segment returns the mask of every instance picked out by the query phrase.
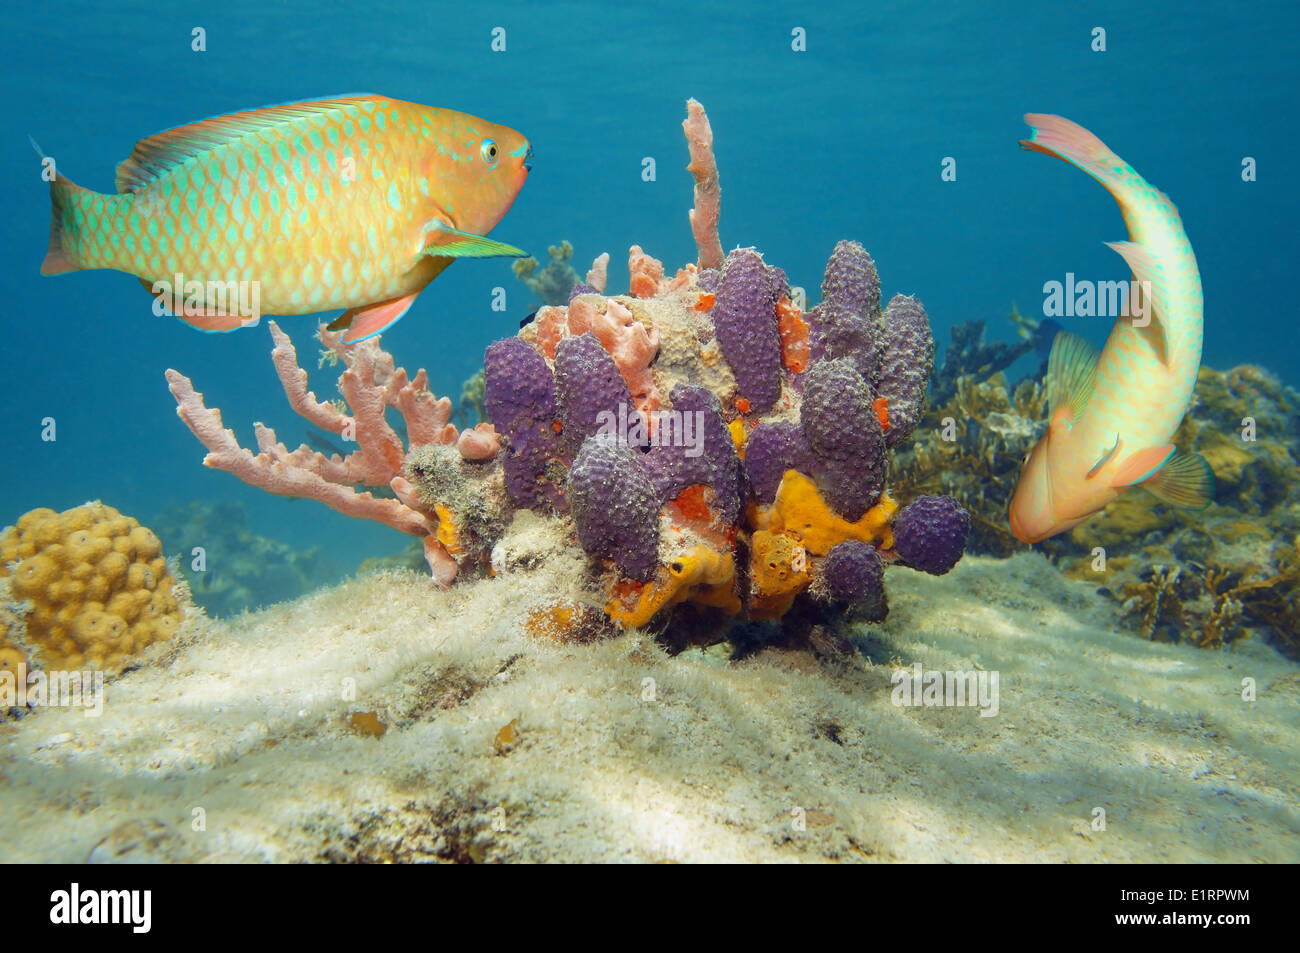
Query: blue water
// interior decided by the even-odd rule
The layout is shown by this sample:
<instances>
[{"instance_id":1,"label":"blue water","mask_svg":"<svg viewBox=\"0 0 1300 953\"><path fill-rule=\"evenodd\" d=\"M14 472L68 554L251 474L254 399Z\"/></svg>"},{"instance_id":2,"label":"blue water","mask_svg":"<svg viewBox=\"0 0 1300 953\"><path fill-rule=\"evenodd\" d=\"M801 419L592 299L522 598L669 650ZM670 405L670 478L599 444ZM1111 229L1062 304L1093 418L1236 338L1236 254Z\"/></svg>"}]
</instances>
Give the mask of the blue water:
<instances>
[{"instance_id":1,"label":"blue water","mask_svg":"<svg viewBox=\"0 0 1300 953\"><path fill-rule=\"evenodd\" d=\"M39 277L48 229L48 194L26 136L32 133L66 176L86 187L112 192L114 167L140 138L176 124L253 106L362 90L463 110L515 127L531 139L537 158L530 180L494 236L545 257L547 246L567 237L580 270L600 251L612 252L611 290L626 288L625 248L637 242L672 268L696 257L686 218L692 191L680 126L687 96L703 101L712 122L723 190L723 246L755 245L816 298L824 260L838 238L860 239L877 259L885 294L915 293L926 303L941 348L953 323L982 316L995 336L1011 336L1007 310L1040 311L1046 280L1126 278L1122 261L1101 243L1126 237L1114 201L1077 169L1017 149L1025 111L1057 112L1088 126L1178 204L1199 260L1206 301L1205 361L1214 366L1260 362L1294 384L1300 377L1292 288L1299 193L1295 173L1298 12L1293 4L1127 3L1075 4L832 2L748 5L567 3L501 4L410 2L333 5L295 1L192 3L181 13L129 2L10 10L0 43L5 69L3 258L6 274L0 526L36 505L61 509L98 497L148 522L168 502L196 499L243 500L261 533L304 546L323 543L347 562L402 549L407 539L308 502L274 499L200 465L204 450L178 420L161 372L171 366L190 376L248 447L255 419L268 423L292 447L305 436L271 369L266 327L208 336L152 314L136 279L109 271ZM490 341L513 332L534 303L503 260L459 262L432 285L383 343L408 369L427 366L434 391L456 397ZM332 374L315 372L312 318L283 318L321 396L334 396ZM1101 344L1110 322L1096 318L1063 322ZM509 289L507 313L489 309L494 286ZM1240 179L1245 155L1258 161L1258 182ZM206 29L207 52L191 51L191 28ZM957 181L941 182L941 160L957 159ZM1090 50L1092 28L1106 29L1107 52ZM57 420L57 441L39 439L44 417ZM489 49L496 26L506 28L506 52ZM794 27L807 31L806 52L790 49ZM658 163L655 182L640 177L647 155Z\"/></svg>"}]
</instances>

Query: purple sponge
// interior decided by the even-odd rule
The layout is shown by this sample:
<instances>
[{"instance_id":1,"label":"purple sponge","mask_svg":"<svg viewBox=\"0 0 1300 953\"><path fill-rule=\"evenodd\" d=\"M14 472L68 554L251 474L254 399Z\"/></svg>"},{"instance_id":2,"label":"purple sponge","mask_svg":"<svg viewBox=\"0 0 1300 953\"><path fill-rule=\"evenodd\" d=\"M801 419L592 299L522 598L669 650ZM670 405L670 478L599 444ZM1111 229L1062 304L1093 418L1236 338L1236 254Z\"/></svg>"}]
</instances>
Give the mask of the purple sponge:
<instances>
[{"instance_id":1,"label":"purple sponge","mask_svg":"<svg viewBox=\"0 0 1300 953\"><path fill-rule=\"evenodd\" d=\"M821 576L826 592L834 601L851 604L857 617L865 621L883 621L888 611L883 584L884 566L875 548L860 541L845 541L832 547L821 566Z\"/></svg>"},{"instance_id":2,"label":"purple sponge","mask_svg":"<svg viewBox=\"0 0 1300 953\"><path fill-rule=\"evenodd\" d=\"M766 412L777 402L781 392L781 352L776 304L786 285L784 274L777 275L763 263L761 256L753 249L739 249L731 253L726 260L712 316L718 341L724 356L734 372L740 394L748 399L754 412Z\"/></svg>"},{"instance_id":3,"label":"purple sponge","mask_svg":"<svg viewBox=\"0 0 1300 953\"><path fill-rule=\"evenodd\" d=\"M769 505L774 502L776 492L785 472L793 468L811 477L815 465L812 452L798 423L786 420L757 425L751 432L745 445L744 470L757 502L763 505Z\"/></svg>"},{"instance_id":4,"label":"purple sponge","mask_svg":"<svg viewBox=\"0 0 1300 953\"><path fill-rule=\"evenodd\" d=\"M562 339L557 348L554 366L559 409L562 426L561 440L569 456L575 455L585 439L603 426L614 426L620 434L626 432L626 417L635 413L628 388L615 362L593 334L588 332L579 336Z\"/></svg>"},{"instance_id":5,"label":"purple sponge","mask_svg":"<svg viewBox=\"0 0 1300 953\"><path fill-rule=\"evenodd\" d=\"M858 242L841 241L837 244L827 265L822 285L823 301L810 312L810 353L813 360L848 358L852 361L869 385L874 387L879 371L884 332L880 311L879 279L872 258Z\"/></svg>"},{"instance_id":6,"label":"purple sponge","mask_svg":"<svg viewBox=\"0 0 1300 953\"><path fill-rule=\"evenodd\" d=\"M892 448L899 445L911 435L921 416L926 391L933 366L934 345L928 318L920 301L913 297L896 295L884 310L885 344L877 395L886 399L890 428L886 433L887 444Z\"/></svg>"},{"instance_id":7,"label":"purple sponge","mask_svg":"<svg viewBox=\"0 0 1300 953\"><path fill-rule=\"evenodd\" d=\"M722 519L731 525L739 521L741 472L734 441L722 418L716 397L704 388L678 382L670 393L673 415L660 417L660 430L655 441L660 444L645 455L645 462L660 505L672 499L689 485L701 484L712 487ZM679 430L677 420L683 425Z\"/></svg>"},{"instance_id":8,"label":"purple sponge","mask_svg":"<svg viewBox=\"0 0 1300 953\"><path fill-rule=\"evenodd\" d=\"M875 548L866 543L858 541L846 541L835 545L828 553L822 567L822 573L828 593L837 600L853 602L872 594L882 587L884 574L883 564Z\"/></svg>"},{"instance_id":9,"label":"purple sponge","mask_svg":"<svg viewBox=\"0 0 1300 953\"><path fill-rule=\"evenodd\" d=\"M878 500L884 484L886 452L881 425L873 407L869 388L851 362L845 359L816 362L807 373L801 410L801 420L808 443L817 459L818 471L814 474L827 501L840 515L851 521L857 520Z\"/></svg>"},{"instance_id":10,"label":"purple sponge","mask_svg":"<svg viewBox=\"0 0 1300 953\"><path fill-rule=\"evenodd\" d=\"M880 309L880 290L878 274L872 258L862 245L855 241L842 240L838 242L826 266L822 286L823 299L832 301L857 313L865 315L878 313Z\"/></svg>"},{"instance_id":11,"label":"purple sponge","mask_svg":"<svg viewBox=\"0 0 1300 953\"><path fill-rule=\"evenodd\" d=\"M509 439L504 461L505 482L508 495L517 506L532 507L548 503L558 505L561 501L559 488L546 478L547 464L559 451L559 439L553 427L557 412L556 388L551 372L542 356L520 338L508 338L489 344L485 354L485 409L488 417L497 430Z\"/></svg>"},{"instance_id":12,"label":"purple sponge","mask_svg":"<svg viewBox=\"0 0 1300 953\"><path fill-rule=\"evenodd\" d=\"M963 554L970 521L968 512L954 499L946 496L923 496L916 499L900 512L893 525L894 547L899 556L909 567L935 575L945 574L955 566Z\"/></svg>"},{"instance_id":13,"label":"purple sponge","mask_svg":"<svg viewBox=\"0 0 1300 953\"><path fill-rule=\"evenodd\" d=\"M569 503L576 524L579 541L589 556L613 561L626 576L639 581L647 581L654 577L658 566L659 504L640 451L603 434L586 438L570 470Z\"/></svg>"}]
</instances>

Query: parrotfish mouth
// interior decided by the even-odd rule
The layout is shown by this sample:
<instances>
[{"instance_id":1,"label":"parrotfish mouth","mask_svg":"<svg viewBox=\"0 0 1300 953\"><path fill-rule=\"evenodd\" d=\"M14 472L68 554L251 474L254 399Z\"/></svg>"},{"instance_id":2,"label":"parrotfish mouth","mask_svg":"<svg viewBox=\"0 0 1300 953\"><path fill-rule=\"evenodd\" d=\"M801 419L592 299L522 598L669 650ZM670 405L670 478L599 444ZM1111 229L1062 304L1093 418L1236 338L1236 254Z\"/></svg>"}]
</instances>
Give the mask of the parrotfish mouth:
<instances>
[{"instance_id":1,"label":"parrotfish mouth","mask_svg":"<svg viewBox=\"0 0 1300 953\"><path fill-rule=\"evenodd\" d=\"M531 145L525 155L523 162L523 168L527 171L531 171L534 155Z\"/></svg>"}]
</instances>

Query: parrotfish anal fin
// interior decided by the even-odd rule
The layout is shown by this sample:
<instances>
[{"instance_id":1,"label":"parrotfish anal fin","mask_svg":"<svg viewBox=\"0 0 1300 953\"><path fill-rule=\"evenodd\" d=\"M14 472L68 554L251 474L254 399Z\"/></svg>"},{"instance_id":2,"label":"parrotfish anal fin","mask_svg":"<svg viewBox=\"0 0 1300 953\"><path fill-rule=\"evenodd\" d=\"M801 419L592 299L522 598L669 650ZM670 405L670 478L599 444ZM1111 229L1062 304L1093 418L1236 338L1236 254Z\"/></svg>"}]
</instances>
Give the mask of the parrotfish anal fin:
<instances>
[{"instance_id":1,"label":"parrotfish anal fin","mask_svg":"<svg viewBox=\"0 0 1300 953\"><path fill-rule=\"evenodd\" d=\"M118 193L137 192L185 160L233 141L256 135L270 128L299 124L306 130L315 118L335 114L341 110L361 111L363 103L373 102L382 98L367 93L324 100L284 104L215 117L163 131L136 143L132 154L117 166L116 185Z\"/></svg>"},{"instance_id":2,"label":"parrotfish anal fin","mask_svg":"<svg viewBox=\"0 0 1300 953\"><path fill-rule=\"evenodd\" d=\"M1175 453L1157 473L1142 485L1164 502L1177 507L1191 509L1204 509L1212 501L1215 491L1215 478L1212 470L1203 455L1179 452Z\"/></svg>"},{"instance_id":3,"label":"parrotfish anal fin","mask_svg":"<svg viewBox=\"0 0 1300 953\"><path fill-rule=\"evenodd\" d=\"M459 230L436 219L428 228L425 238L423 253L428 255L453 258L525 257L527 252L506 244L481 236Z\"/></svg>"},{"instance_id":4,"label":"parrotfish anal fin","mask_svg":"<svg viewBox=\"0 0 1300 953\"><path fill-rule=\"evenodd\" d=\"M172 310L164 306L164 313L171 315L197 329L206 333L225 333L245 327L256 327L260 322L260 316L248 318L210 310L205 308L205 313L175 315ZM154 293L152 283L143 278L138 278L142 286L155 298L162 297Z\"/></svg>"},{"instance_id":5,"label":"parrotfish anal fin","mask_svg":"<svg viewBox=\"0 0 1300 953\"><path fill-rule=\"evenodd\" d=\"M354 344L381 333L401 319L413 304L419 292L415 292L408 295L349 310L329 325L329 328L351 326L340 342L344 344Z\"/></svg>"},{"instance_id":6,"label":"parrotfish anal fin","mask_svg":"<svg viewBox=\"0 0 1300 953\"><path fill-rule=\"evenodd\" d=\"M1140 292L1130 296L1130 315L1135 315L1136 306L1140 303L1145 312L1143 317L1144 325L1139 325L1136 316L1129 319L1131 325L1148 344L1159 361L1166 366L1168 362L1168 353L1163 319L1168 313L1159 267L1154 257L1146 247L1137 243L1124 241L1105 243L1123 257L1132 271L1134 280L1139 283ZM1145 293L1148 287L1151 294Z\"/></svg>"},{"instance_id":7,"label":"parrotfish anal fin","mask_svg":"<svg viewBox=\"0 0 1300 953\"><path fill-rule=\"evenodd\" d=\"M1052 418L1064 407L1070 408L1071 422L1077 422L1087 408L1090 401L1094 383L1098 352L1090 343L1080 336L1068 331L1061 331L1054 338L1048 361L1047 380L1049 407Z\"/></svg>"},{"instance_id":8,"label":"parrotfish anal fin","mask_svg":"<svg viewBox=\"0 0 1300 953\"><path fill-rule=\"evenodd\" d=\"M1142 483L1152 478L1171 458L1176 453L1172 443L1160 446L1147 448L1138 451L1126 459L1116 473L1110 484L1113 488L1120 488Z\"/></svg>"}]
</instances>

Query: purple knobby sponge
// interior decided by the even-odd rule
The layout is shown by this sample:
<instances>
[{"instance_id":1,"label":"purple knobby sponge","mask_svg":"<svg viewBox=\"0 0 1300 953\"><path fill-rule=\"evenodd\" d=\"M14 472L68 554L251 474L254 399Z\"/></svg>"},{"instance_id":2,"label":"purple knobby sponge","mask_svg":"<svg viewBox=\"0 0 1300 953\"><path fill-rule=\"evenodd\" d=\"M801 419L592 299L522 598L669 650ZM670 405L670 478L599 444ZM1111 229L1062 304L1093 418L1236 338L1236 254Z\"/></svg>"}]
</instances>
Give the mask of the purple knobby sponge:
<instances>
[{"instance_id":1,"label":"purple knobby sponge","mask_svg":"<svg viewBox=\"0 0 1300 953\"><path fill-rule=\"evenodd\" d=\"M794 469L812 477L815 465L812 452L798 423L789 420L757 425L750 433L745 445L744 470L757 502L763 505L772 504L783 475L787 470Z\"/></svg>"},{"instance_id":2,"label":"purple knobby sponge","mask_svg":"<svg viewBox=\"0 0 1300 953\"><path fill-rule=\"evenodd\" d=\"M875 548L869 544L858 541L846 541L837 544L830 549L821 567L821 572L827 593L834 599L846 602L854 602L876 595L883 588L884 568L883 563Z\"/></svg>"},{"instance_id":3,"label":"purple knobby sponge","mask_svg":"<svg viewBox=\"0 0 1300 953\"><path fill-rule=\"evenodd\" d=\"M871 545L858 541L846 541L833 546L822 563L820 571L822 585L825 592L833 601L850 604L856 617L865 621L883 621L888 612L883 583L884 565L877 551Z\"/></svg>"},{"instance_id":4,"label":"purple knobby sponge","mask_svg":"<svg viewBox=\"0 0 1300 953\"><path fill-rule=\"evenodd\" d=\"M575 297L585 294L599 294L600 292L593 286L584 282L580 282L574 284L569 294L569 302L571 303Z\"/></svg>"},{"instance_id":5,"label":"purple knobby sponge","mask_svg":"<svg viewBox=\"0 0 1300 953\"><path fill-rule=\"evenodd\" d=\"M874 387L879 371L884 332L880 309L879 279L873 260L858 242L841 241L836 246L827 264L822 285L822 302L809 313L810 333L810 355L812 360L846 358L851 359L868 384Z\"/></svg>"},{"instance_id":6,"label":"purple knobby sponge","mask_svg":"<svg viewBox=\"0 0 1300 953\"><path fill-rule=\"evenodd\" d=\"M920 419L928 383L933 367L934 347L929 321L921 302L913 297L895 295L884 311L885 343L877 394L886 399L890 427L886 434L887 443L892 448L909 438Z\"/></svg>"},{"instance_id":7,"label":"purple knobby sponge","mask_svg":"<svg viewBox=\"0 0 1300 953\"><path fill-rule=\"evenodd\" d=\"M722 270L719 268L710 268L699 271L696 277L696 286L702 292L716 294L721 287L722 275Z\"/></svg>"},{"instance_id":8,"label":"purple knobby sponge","mask_svg":"<svg viewBox=\"0 0 1300 953\"><path fill-rule=\"evenodd\" d=\"M503 463L506 489L514 505L530 508L544 503L559 504L559 488L546 479L547 464L560 450L559 437L553 426L557 413L557 399L555 382L544 358L526 342L518 338L508 338L489 344L484 357L485 385L485 409L489 420L508 441Z\"/></svg>"},{"instance_id":9,"label":"purple knobby sponge","mask_svg":"<svg viewBox=\"0 0 1300 953\"><path fill-rule=\"evenodd\" d=\"M671 413L659 415L654 447L644 457L659 504L667 502L689 486L700 484L712 487L716 497L716 505L724 521L733 525L738 521L740 510L741 469L733 438L723 420L717 398L705 388L678 382L671 391Z\"/></svg>"},{"instance_id":10,"label":"purple knobby sponge","mask_svg":"<svg viewBox=\"0 0 1300 953\"><path fill-rule=\"evenodd\" d=\"M886 450L881 424L872 404L871 391L851 361L843 358L816 362L805 375L804 393L800 411L803 431L817 462L815 477L825 500L845 519L855 521L877 502L884 485Z\"/></svg>"},{"instance_id":11,"label":"purple knobby sponge","mask_svg":"<svg viewBox=\"0 0 1300 953\"><path fill-rule=\"evenodd\" d=\"M894 549L905 564L912 568L936 575L945 574L955 566L963 554L970 521L968 512L954 499L946 496L922 496L912 502L899 513L893 525Z\"/></svg>"},{"instance_id":12,"label":"purple knobby sponge","mask_svg":"<svg viewBox=\"0 0 1300 953\"><path fill-rule=\"evenodd\" d=\"M764 264L760 255L752 249L738 249L728 256L724 265L716 302L711 314L720 347L735 376L739 393L749 401L753 411L761 413L770 409L781 396L781 347L775 303L788 288L783 272L778 276Z\"/></svg>"},{"instance_id":13,"label":"purple knobby sponge","mask_svg":"<svg viewBox=\"0 0 1300 953\"><path fill-rule=\"evenodd\" d=\"M589 556L613 561L626 576L641 582L652 580L658 568L659 504L645 464L645 455L610 436L599 434L584 440L570 471L568 498L580 543Z\"/></svg>"},{"instance_id":14,"label":"purple knobby sponge","mask_svg":"<svg viewBox=\"0 0 1300 953\"><path fill-rule=\"evenodd\" d=\"M636 414L628 388L614 360L591 332L561 340L556 351L554 370L560 418L562 423L561 441L569 456L575 455L585 439L601 429L620 434L627 433L629 419Z\"/></svg>"}]
</instances>

